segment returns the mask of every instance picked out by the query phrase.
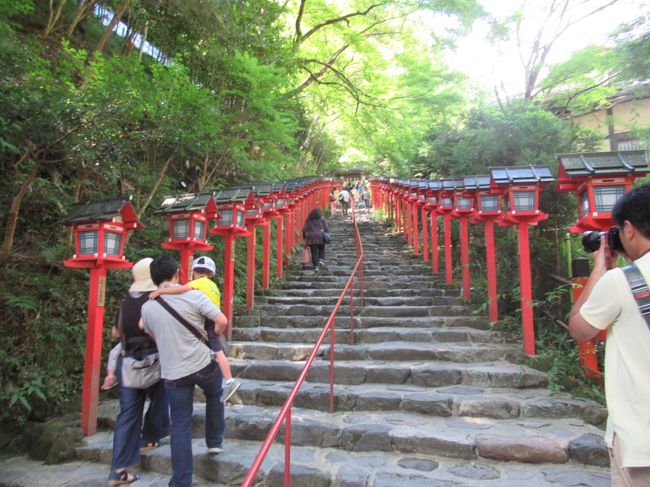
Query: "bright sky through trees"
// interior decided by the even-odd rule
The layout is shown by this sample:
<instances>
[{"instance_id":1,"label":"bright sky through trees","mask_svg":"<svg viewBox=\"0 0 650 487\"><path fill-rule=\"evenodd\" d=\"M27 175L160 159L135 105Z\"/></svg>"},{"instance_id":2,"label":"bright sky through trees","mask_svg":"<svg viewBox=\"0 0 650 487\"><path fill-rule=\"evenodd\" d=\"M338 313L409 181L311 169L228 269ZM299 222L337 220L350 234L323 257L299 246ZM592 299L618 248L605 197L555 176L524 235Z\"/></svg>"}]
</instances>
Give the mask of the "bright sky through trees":
<instances>
[{"instance_id":1,"label":"bright sky through trees","mask_svg":"<svg viewBox=\"0 0 650 487\"><path fill-rule=\"evenodd\" d=\"M448 52L448 61L450 66L468 75L476 86L492 93L495 85L504 87L507 94L511 97L522 93L524 75L515 39L494 43L490 43L490 19L482 19L476 22L470 34L459 39L455 50ZM565 32L549 52L548 63L555 64L567 60L572 53L590 44L607 44L608 35L622 23L630 21L650 10L650 2L646 0L618 0L620 1L587 19L577 23ZM549 0L479 0L489 14L500 20L506 18L523 5L531 28L523 34L523 43L530 42L534 30L544 19L544 8L549 4ZM579 0L575 0L578 9L586 14L592 7ZM438 19L434 25L439 25L443 19Z\"/></svg>"}]
</instances>

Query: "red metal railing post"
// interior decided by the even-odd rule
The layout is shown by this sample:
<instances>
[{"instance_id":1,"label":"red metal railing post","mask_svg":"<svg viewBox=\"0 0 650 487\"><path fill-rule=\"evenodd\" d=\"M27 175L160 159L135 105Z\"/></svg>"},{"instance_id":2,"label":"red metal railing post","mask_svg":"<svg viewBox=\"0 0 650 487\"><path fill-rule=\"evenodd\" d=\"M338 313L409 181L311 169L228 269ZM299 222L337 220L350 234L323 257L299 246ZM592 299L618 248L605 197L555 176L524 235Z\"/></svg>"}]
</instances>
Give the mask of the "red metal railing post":
<instances>
[{"instance_id":1,"label":"red metal railing post","mask_svg":"<svg viewBox=\"0 0 650 487\"><path fill-rule=\"evenodd\" d=\"M330 386L329 403L329 412L332 413L334 412L334 371L335 349L335 319L332 319L329 327L330 337L330 364L329 377L330 381L329 388Z\"/></svg>"},{"instance_id":2,"label":"red metal railing post","mask_svg":"<svg viewBox=\"0 0 650 487\"><path fill-rule=\"evenodd\" d=\"M291 408L289 408L286 416L285 425L285 453L284 476L284 487L290 487L290 476L291 454Z\"/></svg>"}]
</instances>

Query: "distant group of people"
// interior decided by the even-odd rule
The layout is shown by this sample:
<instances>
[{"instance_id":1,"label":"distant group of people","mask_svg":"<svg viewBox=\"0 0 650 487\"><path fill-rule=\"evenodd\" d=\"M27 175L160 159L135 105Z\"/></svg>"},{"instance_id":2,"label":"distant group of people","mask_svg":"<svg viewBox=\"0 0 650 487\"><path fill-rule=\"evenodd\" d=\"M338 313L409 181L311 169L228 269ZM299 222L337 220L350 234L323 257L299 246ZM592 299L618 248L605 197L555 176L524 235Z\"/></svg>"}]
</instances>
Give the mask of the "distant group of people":
<instances>
[{"instance_id":1,"label":"distant group of people","mask_svg":"<svg viewBox=\"0 0 650 487\"><path fill-rule=\"evenodd\" d=\"M133 483L140 477L127 471L127 467L139 464L139 454L159 446L161 438L170 435L172 470L171 487L186 487L192 484L193 461L192 452L192 417L194 388L197 384L203 391L206 398L206 416L205 437L208 454L217 454L223 451L225 424L224 404L241 385L233 377L221 343L222 335L229 321L220 309L220 291L212 279L217 271L214 261L206 256L195 259L192 264L192 281L182 286L179 282L179 268L174 258L168 255L154 257L142 259L133 266L132 272L134 280L126 297L121 304L112 334L121 339L109 356L108 374L102 386L104 390L119 384L120 408L114 432L112 465L109 480L109 487ZM143 363L150 359L153 364L157 356L160 373L153 384L142 387L132 387L124 382L127 375L132 376L133 370L124 371L128 358ZM151 403L143 420L144 404L148 397Z\"/></svg>"},{"instance_id":2,"label":"distant group of people","mask_svg":"<svg viewBox=\"0 0 650 487\"><path fill-rule=\"evenodd\" d=\"M366 185L362 182L358 182L353 184L344 185L340 191L337 189L332 189L329 195L330 209L332 215L336 214L337 203L340 203L343 215L347 215L352 203L357 208L361 207L369 211L371 205L370 203L371 197L370 193Z\"/></svg>"}]
</instances>

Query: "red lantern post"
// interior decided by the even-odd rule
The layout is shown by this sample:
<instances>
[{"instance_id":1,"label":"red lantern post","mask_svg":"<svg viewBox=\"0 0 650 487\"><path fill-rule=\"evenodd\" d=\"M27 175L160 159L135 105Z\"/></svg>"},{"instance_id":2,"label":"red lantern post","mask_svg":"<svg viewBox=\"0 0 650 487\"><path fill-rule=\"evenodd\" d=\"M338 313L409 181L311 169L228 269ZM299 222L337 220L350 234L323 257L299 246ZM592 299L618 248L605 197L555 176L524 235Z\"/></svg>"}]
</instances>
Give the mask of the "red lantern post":
<instances>
[{"instance_id":1,"label":"red lantern post","mask_svg":"<svg viewBox=\"0 0 650 487\"><path fill-rule=\"evenodd\" d=\"M63 221L65 225L73 227L75 246L75 254L64 262L65 267L90 270L90 280L87 313L87 327L82 396L81 427L87 436L96 434L97 416L105 299L106 273L107 269L128 269L133 265L123 255L127 231L142 228L128 197L75 204Z\"/></svg>"},{"instance_id":2,"label":"red lantern post","mask_svg":"<svg viewBox=\"0 0 650 487\"><path fill-rule=\"evenodd\" d=\"M471 220L472 223L479 223L483 222L485 225L484 230L486 250L486 259L489 309L489 317L490 323L495 323L498 319L497 279L496 276L496 254L494 240L494 223L500 221L503 217L499 202L499 196L491 191L490 186L490 175L481 175L475 177L476 192L475 199L475 211Z\"/></svg>"},{"instance_id":3,"label":"red lantern post","mask_svg":"<svg viewBox=\"0 0 650 487\"><path fill-rule=\"evenodd\" d=\"M451 284L453 281L452 244L451 237L451 221L453 209L453 197L456 186L460 184L460 180L454 179L445 179L441 181L441 188L439 194L438 213L443 214L444 244L445 266L445 277L446 283Z\"/></svg>"},{"instance_id":4,"label":"red lantern post","mask_svg":"<svg viewBox=\"0 0 650 487\"><path fill-rule=\"evenodd\" d=\"M275 208L275 204L276 197L273 192L273 184L269 184L268 186L262 185L258 189L258 196L262 205L264 219L260 225L263 230L263 252L262 275L262 288L268 289L270 284L270 258L271 252L270 248L271 238L271 219L276 218L278 214ZM269 194L264 194L267 188Z\"/></svg>"},{"instance_id":5,"label":"red lantern post","mask_svg":"<svg viewBox=\"0 0 650 487\"><path fill-rule=\"evenodd\" d=\"M575 194L578 208L578 222L568 229L572 234L588 231L606 231L616 224L611 213L615 204L630 188L635 179L645 176L648 171L648 157L645 150L631 151L561 154L557 155L559 168L556 192L571 192ZM602 376L595 351L597 340L606 340L606 330L590 340L578 342L580 364L587 375L598 378ZM574 300L579 298L587 278L573 273L572 280L574 284L573 294Z\"/></svg>"},{"instance_id":6,"label":"red lantern post","mask_svg":"<svg viewBox=\"0 0 650 487\"><path fill-rule=\"evenodd\" d=\"M418 183L418 197L417 206L421 214L422 230L422 247L423 261L427 262L429 259L429 243L428 220L428 207L427 203L428 181L426 180L420 180Z\"/></svg>"},{"instance_id":7,"label":"red lantern post","mask_svg":"<svg viewBox=\"0 0 650 487\"><path fill-rule=\"evenodd\" d=\"M432 269L434 273L439 273L439 261L438 238L437 224L438 204L438 197L441 186L440 181L434 180L428 180L427 199L427 204L426 206L431 215L431 253Z\"/></svg>"},{"instance_id":8,"label":"red lantern post","mask_svg":"<svg viewBox=\"0 0 650 487\"><path fill-rule=\"evenodd\" d=\"M409 188L408 200L408 204L410 208L409 215L411 222L411 243L413 247L414 255L419 255L419 205L418 207L419 197L418 190L419 184L419 180L410 180L408 184Z\"/></svg>"},{"instance_id":9,"label":"red lantern post","mask_svg":"<svg viewBox=\"0 0 650 487\"><path fill-rule=\"evenodd\" d=\"M490 168L491 182L492 189L503 194L504 204L504 220L502 224L518 226L519 258L522 325L524 344L524 352L529 355L535 355L535 344L530 263L528 227L546 219L548 215L539 210L539 195L542 188L554 179L548 166L531 166L527 167L498 167Z\"/></svg>"},{"instance_id":10,"label":"red lantern post","mask_svg":"<svg viewBox=\"0 0 650 487\"><path fill-rule=\"evenodd\" d=\"M248 236L249 233L245 225L245 208L244 203L250 191L242 188L230 188L220 190L214 194L214 198L217 205L218 214L215 227L209 230L212 234L224 236L223 292L222 309L228 320L228 326L224 334L229 341L232 335L233 302L234 292L235 237Z\"/></svg>"},{"instance_id":11,"label":"red lantern post","mask_svg":"<svg viewBox=\"0 0 650 487\"><path fill-rule=\"evenodd\" d=\"M463 296L465 300L469 300L471 291L471 281L469 263L469 247L468 220L474 212L474 196L475 190L471 183L475 183L475 177L465 177L457 187L454 196L454 216L458 217L460 222L460 247L462 274Z\"/></svg>"},{"instance_id":12,"label":"red lantern post","mask_svg":"<svg viewBox=\"0 0 650 487\"><path fill-rule=\"evenodd\" d=\"M285 184L281 182L279 183L274 183L273 188L274 192L277 194L276 203L276 208L277 216L274 217L277 225L277 232L276 243L277 247L276 262L276 274L278 279L281 279L283 274L283 258L284 254L283 237L283 224L284 216L291 211L288 204L287 195L285 191Z\"/></svg>"},{"instance_id":13,"label":"red lantern post","mask_svg":"<svg viewBox=\"0 0 650 487\"><path fill-rule=\"evenodd\" d=\"M215 218L217 209L212 193L198 193L179 196L168 196L164 198L161 208L157 213L167 216L169 232L169 238L167 242L161 243L161 247L168 250L181 251L180 268L181 272L180 279L183 284L190 280L190 270L193 257L195 251L211 251L214 247L207 243L207 229L210 220Z\"/></svg>"}]
</instances>

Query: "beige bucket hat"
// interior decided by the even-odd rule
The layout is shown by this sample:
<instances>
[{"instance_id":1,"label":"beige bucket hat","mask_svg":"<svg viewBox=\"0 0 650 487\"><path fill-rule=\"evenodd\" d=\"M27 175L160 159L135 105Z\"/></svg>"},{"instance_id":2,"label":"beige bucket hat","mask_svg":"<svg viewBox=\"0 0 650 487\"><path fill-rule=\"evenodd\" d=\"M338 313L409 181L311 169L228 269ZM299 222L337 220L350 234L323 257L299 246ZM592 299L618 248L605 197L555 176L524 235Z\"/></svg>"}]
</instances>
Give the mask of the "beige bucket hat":
<instances>
[{"instance_id":1,"label":"beige bucket hat","mask_svg":"<svg viewBox=\"0 0 650 487\"><path fill-rule=\"evenodd\" d=\"M151 279L150 270L150 265L153 260L152 258L143 258L134 264L132 268L132 273L134 281L130 287L128 292L143 292L156 290L158 288Z\"/></svg>"}]
</instances>

